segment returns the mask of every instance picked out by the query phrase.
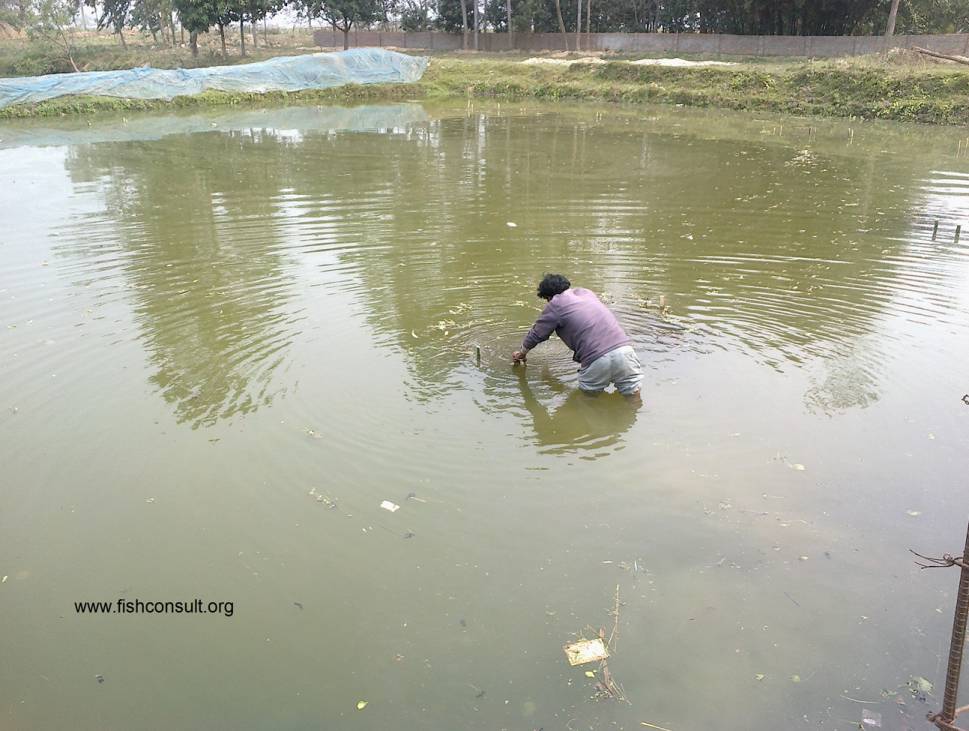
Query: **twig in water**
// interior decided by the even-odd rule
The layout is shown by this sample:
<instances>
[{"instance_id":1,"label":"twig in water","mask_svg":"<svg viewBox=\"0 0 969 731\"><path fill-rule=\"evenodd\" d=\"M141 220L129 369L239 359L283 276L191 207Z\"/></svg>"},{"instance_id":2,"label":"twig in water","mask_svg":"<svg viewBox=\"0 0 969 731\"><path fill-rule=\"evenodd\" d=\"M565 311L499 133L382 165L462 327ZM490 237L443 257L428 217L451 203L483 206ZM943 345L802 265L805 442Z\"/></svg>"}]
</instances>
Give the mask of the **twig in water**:
<instances>
[{"instance_id":1,"label":"twig in water","mask_svg":"<svg viewBox=\"0 0 969 731\"><path fill-rule=\"evenodd\" d=\"M863 704L877 704L883 701L868 701L856 699L847 696L842 694L841 697L850 701Z\"/></svg>"},{"instance_id":2,"label":"twig in water","mask_svg":"<svg viewBox=\"0 0 969 731\"><path fill-rule=\"evenodd\" d=\"M640 722L642 726L658 730L659 731L670 731L670 730L660 726L646 722Z\"/></svg>"},{"instance_id":3,"label":"twig in water","mask_svg":"<svg viewBox=\"0 0 969 731\"><path fill-rule=\"evenodd\" d=\"M618 632L620 600L620 587L617 583L615 594L615 604L613 612L614 620L614 626L608 642L609 649L615 652L615 640L618 636Z\"/></svg>"}]
</instances>

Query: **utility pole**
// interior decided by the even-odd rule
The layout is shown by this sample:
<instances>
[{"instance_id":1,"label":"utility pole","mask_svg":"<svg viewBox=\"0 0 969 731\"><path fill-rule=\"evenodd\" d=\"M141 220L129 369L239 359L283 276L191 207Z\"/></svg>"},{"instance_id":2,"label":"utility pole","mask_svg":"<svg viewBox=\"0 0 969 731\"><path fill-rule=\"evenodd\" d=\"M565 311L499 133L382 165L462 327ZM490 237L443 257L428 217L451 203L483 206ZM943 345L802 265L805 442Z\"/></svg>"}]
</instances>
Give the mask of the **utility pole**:
<instances>
[{"instance_id":1,"label":"utility pole","mask_svg":"<svg viewBox=\"0 0 969 731\"><path fill-rule=\"evenodd\" d=\"M508 28L507 30L509 42L508 43L508 50L514 50L514 36L512 26L512 17L511 0L506 0L506 12Z\"/></svg>"},{"instance_id":2,"label":"utility pole","mask_svg":"<svg viewBox=\"0 0 969 731\"><path fill-rule=\"evenodd\" d=\"M581 46L580 39L581 41L582 18L582 0L577 0L577 15L576 28L575 49L577 52L581 50Z\"/></svg>"}]
</instances>

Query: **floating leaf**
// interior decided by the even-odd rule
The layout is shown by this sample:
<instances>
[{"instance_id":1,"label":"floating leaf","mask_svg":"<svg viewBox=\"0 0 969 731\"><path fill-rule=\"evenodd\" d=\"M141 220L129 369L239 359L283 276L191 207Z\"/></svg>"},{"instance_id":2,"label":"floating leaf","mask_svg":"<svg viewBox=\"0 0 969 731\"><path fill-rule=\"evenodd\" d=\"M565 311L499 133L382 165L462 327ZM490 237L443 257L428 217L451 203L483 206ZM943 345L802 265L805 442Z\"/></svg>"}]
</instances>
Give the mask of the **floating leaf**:
<instances>
[{"instance_id":1,"label":"floating leaf","mask_svg":"<svg viewBox=\"0 0 969 731\"><path fill-rule=\"evenodd\" d=\"M585 676L591 678L595 678L595 672L590 670L586 670L588 671L585 671Z\"/></svg>"},{"instance_id":2,"label":"floating leaf","mask_svg":"<svg viewBox=\"0 0 969 731\"><path fill-rule=\"evenodd\" d=\"M368 704L368 702L364 700L361 700L357 702L356 706L357 710L363 710Z\"/></svg>"},{"instance_id":3,"label":"floating leaf","mask_svg":"<svg viewBox=\"0 0 969 731\"><path fill-rule=\"evenodd\" d=\"M796 674L795 674L791 676L791 681L795 683L799 683L801 680L800 676Z\"/></svg>"},{"instance_id":4,"label":"floating leaf","mask_svg":"<svg viewBox=\"0 0 969 731\"><path fill-rule=\"evenodd\" d=\"M805 471L806 467L802 464L798 463L791 464L791 468L797 471Z\"/></svg>"},{"instance_id":5,"label":"floating leaf","mask_svg":"<svg viewBox=\"0 0 969 731\"><path fill-rule=\"evenodd\" d=\"M912 517L917 517L921 515L921 511L912 510L908 510L907 509L906 514Z\"/></svg>"},{"instance_id":6,"label":"floating leaf","mask_svg":"<svg viewBox=\"0 0 969 731\"><path fill-rule=\"evenodd\" d=\"M911 683L915 689L924 694L931 694L934 688L933 684L922 676L914 676L911 681Z\"/></svg>"},{"instance_id":7,"label":"floating leaf","mask_svg":"<svg viewBox=\"0 0 969 731\"><path fill-rule=\"evenodd\" d=\"M757 674L756 673L755 678L757 681L761 681L765 679L766 675L764 674Z\"/></svg>"}]
</instances>

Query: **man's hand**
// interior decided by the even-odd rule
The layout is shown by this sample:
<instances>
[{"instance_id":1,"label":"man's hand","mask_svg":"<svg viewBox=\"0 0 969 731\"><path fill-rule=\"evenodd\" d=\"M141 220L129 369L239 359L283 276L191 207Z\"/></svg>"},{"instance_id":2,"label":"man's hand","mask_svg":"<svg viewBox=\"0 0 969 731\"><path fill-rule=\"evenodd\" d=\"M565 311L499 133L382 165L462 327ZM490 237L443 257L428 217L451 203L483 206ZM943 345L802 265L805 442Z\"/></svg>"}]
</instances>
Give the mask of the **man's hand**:
<instances>
[{"instance_id":1,"label":"man's hand","mask_svg":"<svg viewBox=\"0 0 969 731\"><path fill-rule=\"evenodd\" d=\"M512 355L513 363L514 365L523 364L527 362L526 355L527 357L527 351L517 350Z\"/></svg>"}]
</instances>

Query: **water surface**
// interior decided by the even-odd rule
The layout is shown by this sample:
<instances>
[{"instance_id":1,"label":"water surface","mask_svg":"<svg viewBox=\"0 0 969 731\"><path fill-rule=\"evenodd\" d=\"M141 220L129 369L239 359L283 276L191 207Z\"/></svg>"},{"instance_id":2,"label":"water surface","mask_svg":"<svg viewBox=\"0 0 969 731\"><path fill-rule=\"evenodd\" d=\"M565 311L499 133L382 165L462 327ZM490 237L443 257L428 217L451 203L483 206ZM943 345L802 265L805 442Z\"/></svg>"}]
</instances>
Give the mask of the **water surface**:
<instances>
[{"instance_id":1,"label":"water surface","mask_svg":"<svg viewBox=\"0 0 969 731\"><path fill-rule=\"evenodd\" d=\"M0 130L0 465L0 728L634 729L644 721L672 729L856 728L863 708L881 713L887 729L919 728L940 697L915 698L905 683L921 675L940 688L957 576L953 571L918 572L906 550L959 553L964 540L969 334L969 241L954 242L954 226L969 223L969 165L956 130L750 117L685 110L521 106L404 106L278 109L9 125ZM541 308L533 287L547 270L601 293L624 323L646 367L645 407L633 411L618 397L576 398L574 362L555 340L531 353L526 369L512 369L507 358ZM563 643L618 628L610 669L630 702L591 701L594 680L565 662ZM234 601L234 616L77 615L75 600L192 600Z\"/></svg>"}]
</instances>

